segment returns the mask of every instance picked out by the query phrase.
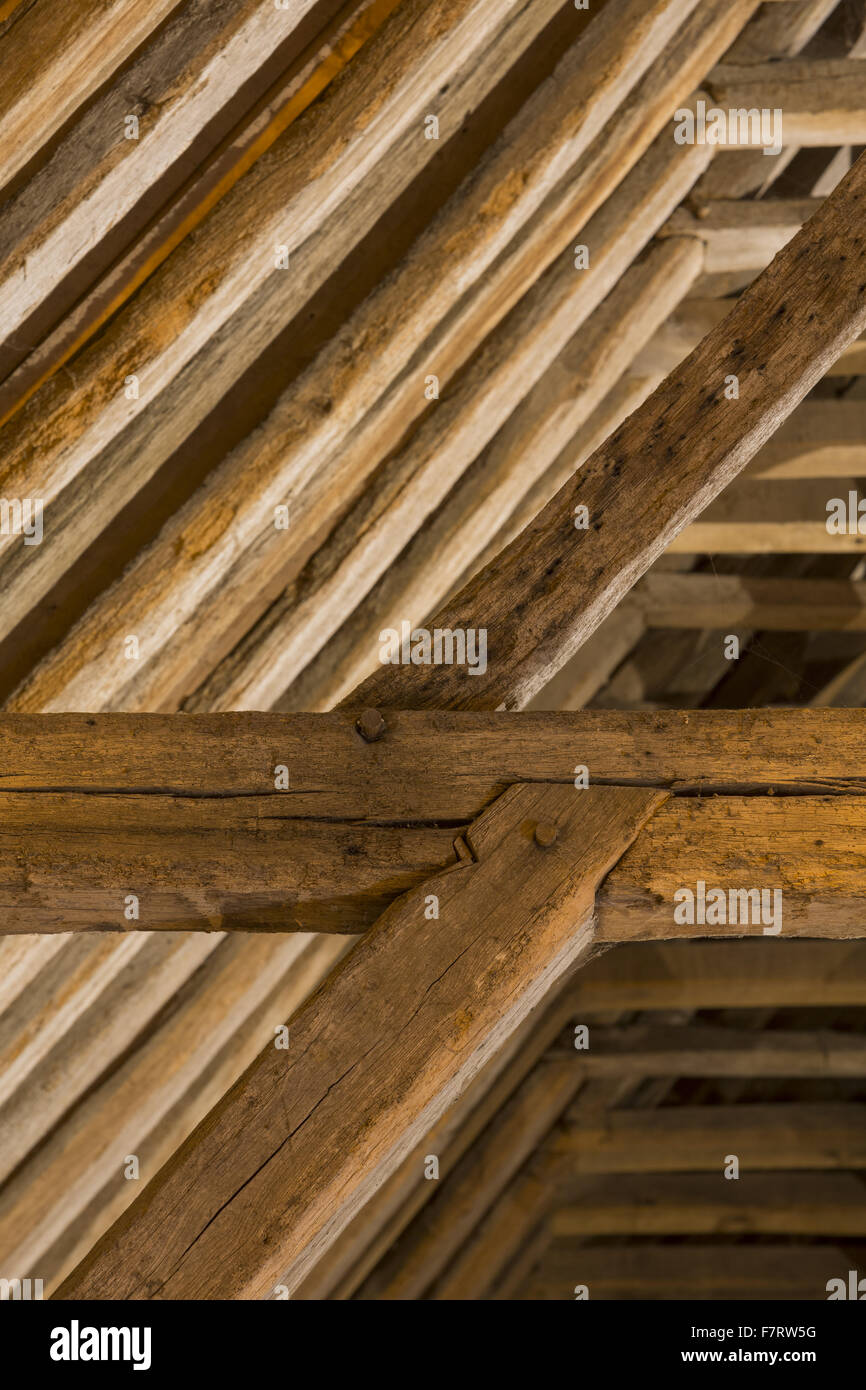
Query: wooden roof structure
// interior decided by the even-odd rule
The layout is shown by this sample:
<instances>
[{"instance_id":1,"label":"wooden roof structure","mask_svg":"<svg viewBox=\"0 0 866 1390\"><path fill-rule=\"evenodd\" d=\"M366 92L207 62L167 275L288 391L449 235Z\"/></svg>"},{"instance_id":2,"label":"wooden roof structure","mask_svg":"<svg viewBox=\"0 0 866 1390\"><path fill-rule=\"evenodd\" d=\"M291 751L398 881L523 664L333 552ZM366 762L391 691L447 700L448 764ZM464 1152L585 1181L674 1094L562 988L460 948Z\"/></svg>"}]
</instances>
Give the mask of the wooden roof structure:
<instances>
[{"instance_id":1,"label":"wooden roof structure","mask_svg":"<svg viewBox=\"0 0 866 1390\"><path fill-rule=\"evenodd\" d=\"M866 587L858 483L866 469L866 6L859 0L166 0L0 0L0 1279L40 1278L57 1298L543 1299L826 1298L828 1282L866 1264ZM485 635L473 663L410 652L418 632ZM723 140L681 138L711 110L726 116ZM386 631L401 633L400 660L380 659Z\"/></svg>"}]
</instances>

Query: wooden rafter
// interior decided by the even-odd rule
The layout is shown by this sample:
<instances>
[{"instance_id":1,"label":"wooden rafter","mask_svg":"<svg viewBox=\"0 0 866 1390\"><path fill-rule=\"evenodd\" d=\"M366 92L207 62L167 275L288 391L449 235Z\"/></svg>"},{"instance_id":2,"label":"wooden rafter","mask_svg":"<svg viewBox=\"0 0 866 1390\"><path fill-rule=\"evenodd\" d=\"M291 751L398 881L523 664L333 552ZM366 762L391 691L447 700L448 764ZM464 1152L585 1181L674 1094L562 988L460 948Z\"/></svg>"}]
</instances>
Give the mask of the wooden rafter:
<instances>
[{"instance_id":1,"label":"wooden rafter","mask_svg":"<svg viewBox=\"0 0 866 1390\"><path fill-rule=\"evenodd\" d=\"M404 707L517 708L583 643L652 561L746 463L866 324L866 233L866 160L862 157L834 193L737 302L733 310L659 390L613 435L522 535L431 619L431 628L482 627L488 629L489 659L486 674L471 681L460 668L441 666L423 674L411 666L377 672L349 698L352 704L389 702ZM737 400L725 397L725 380L734 375L740 386ZM588 530L575 527L576 507L586 507Z\"/></svg>"}]
</instances>

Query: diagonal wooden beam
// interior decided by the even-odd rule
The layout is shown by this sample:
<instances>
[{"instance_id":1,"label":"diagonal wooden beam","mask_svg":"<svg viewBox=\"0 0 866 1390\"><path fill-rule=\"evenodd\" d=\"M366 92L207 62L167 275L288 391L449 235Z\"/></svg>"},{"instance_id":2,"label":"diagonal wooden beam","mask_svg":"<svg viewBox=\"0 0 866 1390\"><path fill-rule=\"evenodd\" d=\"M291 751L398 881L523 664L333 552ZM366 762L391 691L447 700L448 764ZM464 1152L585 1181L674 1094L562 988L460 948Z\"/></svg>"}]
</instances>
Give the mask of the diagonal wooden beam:
<instances>
[{"instance_id":1,"label":"diagonal wooden beam","mask_svg":"<svg viewBox=\"0 0 866 1390\"><path fill-rule=\"evenodd\" d=\"M57 1297L137 1298L266 1297L279 1285L291 1290L361 1205L561 975L586 953L592 941L595 891L601 879L664 798L648 789L595 788L583 799L567 788L523 786L512 787L466 833L472 860L442 875L394 906L292 1021L289 1050L268 1049L175 1155L140 1198L61 1288ZM540 825L556 822L563 856L550 852ZM432 891L438 899L438 919L424 916Z\"/></svg>"},{"instance_id":2,"label":"diagonal wooden beam","mask_svg":"<svg viewBox=\"0 0 866 1390\"><path fill-rule=\"evenodd\" d=\"M459 592L428 624L431 629L477 628L487 631L488 657L486 672L469 677L466 666L388 665L365 681L344 704L391 703L402 707L517 708L525 704L586 639L671 541L736 475L866 324L866 157L861 157L833 194L738 301L730 314L557 494L526 530ZM585 506L588 530L575 527L576 507ZM725 396L726 378L737 377L739 397Z\"/></svg>"}]
</instances>

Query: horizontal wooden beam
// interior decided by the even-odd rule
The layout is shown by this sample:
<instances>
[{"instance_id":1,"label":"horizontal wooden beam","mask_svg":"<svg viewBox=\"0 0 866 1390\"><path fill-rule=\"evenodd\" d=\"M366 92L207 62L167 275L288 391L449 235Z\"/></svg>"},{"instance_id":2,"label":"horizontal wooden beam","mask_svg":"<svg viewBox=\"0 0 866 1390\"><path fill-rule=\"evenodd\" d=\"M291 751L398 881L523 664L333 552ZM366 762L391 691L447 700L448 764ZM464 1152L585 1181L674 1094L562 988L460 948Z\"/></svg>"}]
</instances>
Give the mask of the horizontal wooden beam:
<instances>
[{"instance_id":1,"label":"horizontal wooden beam","mask_svg":"<svg viewBox=\"0 0 866 1390\"><path fill-rule=\"evenodd\" d=\"M579 1104L571 1110L567 1127L551 1141L550 1152L569 1154L575 1174L717 1171L721 1183L728 1154L737 1156L741 1171L852 1168L866 1167L866 1107L862 1104L765 1104L680 1106L649 1110L581 1111Z\"/></svg>"},{"instance_id":2,"label":"horizontal wooden beam","mask_svg":"<svg viewBox=\"0 0 866 1390\"><path fill-rule=\"evenodd\" d=\"M771 932L843 937L864 931L866 843L862 712L829 710L636 716L604 713L484 715L370 713L358 726L352 716L7 716L0 719L0 930L23 933L71 930L221 929L363 931L401 893L458 861L464 826L516 783L547 785L580 810L599 782L674 791L602 886L598 903L600 939L613 941ZM698 885L728 897L724 914L700 908ZM692 918L677 907L682 889L695 895Z\"/></svg>"},{"instance_id":3,"label":"horizontal wooden beam","mask_svg":"<svg viewBox=\"0 0 866 1390\"><path fill-rule=\"evenodd\" d=\"M589 782L631 783L705 792L788 791L854 793L866 787L866 713L859 709L799 709L639 712L591 710L557 712L489 713L384 710L372 724L372 739L363 737L351 713L291 714L244 713L209 715L112 714L0 715L0 790L4 793L83 793L210 799L268 797L300 820L469 821L512 782L539 780L573 784L576 765L586 766ZM287 789L275 788L278 767L286 768Z\"/></svg>"},{"instance_id":4,"label":"horizontal wooden beam","mask_svg":"<svg viewBox=\"0 0 866 1390\"><path fill-rule=\"evenodd\" d=\"M844 937L866 934L866 797L674 797L652 817L641 836L603 883L598 899L598 935L600 941L659 938L761 934ZM715 893L718 913L708 905ZM756 907L758 897L763 901L763 916Z\"/></svg>"},{"instance_id":5,"label":"horizontal wooden beam","mask_svg":"<svg viewBox=\"0 0 866 1390\"><path fill-rule=\"evenodd\" d=\"M685 300L635 358L631 370L636 376L658 374L665 376L677 369L690 354L697 349L705 337L716 329L730 313L731 301L723 298L694 297ZM827 363L822 375L832 377L858 375L866 371L866 338L857 334L831 362Z\"/></svg>"},{"instance_id":6,"label":"horizontal wooden beam","mask_svg":"<svg viewBox=\"0 0 866 1390\"><path fill-rule=\"evenodd\" d=\"M467 832L472 859L435 880L439 916L425 915L425 895L411 894L394 906L293 1019L288 1049L269 1048L189 1139L59 1291L59 1298L264 1298L294 1287L358 1209L445 1110L447 1106L591 942L594 897L598 882L658 803L658 793L637 789L594 788L589 821L564 788L522 786L509 791ZM522 827L556 820L566 857L553 856Z\"/></svg>"},{"instance_id":7,"label":"horizontal wooden beam","mask_svg":"<svg viewBox=\"0 0 866 1390\"><path fill-rule=\"evenodd\" d=\"M842 1007L866 1005L866 940L831 941L787 940L783 937L730 940L663 942L622 945L587 964L571 987L575 1022L583 1022L592 1011L613 1009L714 1009L736 1007L777 1008L811 1006L819 996L823 1005Z\"/></svg>"},{"instance_id":8,"label":"horizontal wooden beam","mask_svg":"<svg viewBox=\"0 0 866 1390\"><path fill-rule=\"evenodd\" d=\"M372 924L396 896L457 861L454 830L431 825L406 827L296 819L288 806L269 796L219 797L0 793L0 930L21 933L84 930L115 931L177 929L205 931L266 930L357 932Z\"/></svg>"},{"instance_id":9,"label":"horizontal wooden beam","mask_svg":"<svg viewBox=\"0 0 866 1390\"><path fill-rule=\"evenodd\" d=\"M866 143L866 60L847 58L815 61L803 58L771 63L721 64L709 74L706 84L716 106L724 111L765 109L781 111L780 134L782 144L789 146L829 146ZM772 142L744 131L741 122L726 121L721 144L731 149Z\"/></svg>"},{"instance_id":10,"label":"horizontal wooden beam","mask_svg":"<svg viewBox=\"0 0 866 1390\"><path fill-rule=\"evenodd\" d=\"M866 1037L832 1030L817 1031L755 1030L697 1025L636 1024L618 1027L589 1027L589 1047L569 1054L576 1071L584 1077L655 1076L740 1077L862 1077L866 1072Z\"/></svg>"},{"instance_id":11,"label":"horizontal wooden beam","mask_svg":"<svg viewBox=\"0 0 866 1390\"><path fill-rule=\"evenodd\" d=\"M677 536L670 547L671 553L763 554L774 553L817 553L838 554L863 552L866 547L866 535L859 532L857 506L862 493L857 479L846 477L778 480L743 476L709 506L699 518Z\"/></svg>"},{"instance_id":12,"label":"horizontal wooden beam","mask_svg":"<svg viewBox=\"0 0 866 1390\"><path fill-rule=\"evenodd\" d=\"M770 578L747 575L720 575L708 573L669 574L652 572L633 591L646 626L653 628L717 629L732 633L739 628L764 629L779 631L866 631L866 583L861 581L822 579Z\"/></svg>"},{"instance_id":13,"label":"horizontal wooden beam","mask_svg":"<svg viewBox=\"0 0 866 1390\"><path fill-rule=\"evenodd\" d=\"M684 205L679 207L658 232L658 237L687 236L702 242L705 248L703 269L706 274L735 270L763 270L822 204L819 198L757 200L719 199L696 203L696 207Z\"/></svg>"},{"instance_id":14,"label":"horizontal wooden beam","mask_svg":"<svg viewBox=\"0 0 866 1390\"><path fill-rule=\"evenodd\" d=\"M809 398L797 409L755 456L745 475L777 479L788 478L861 476L866 473L866 401L840 398L817 400Z\"/></svg>"},{"instance_id":15,"label":"horizontal wooden beam","mask_svg":"<svg viewBox=\"0 0 866 1390\"><path fill-rule=\"evenodd\" d=\"M548 1223L553 1237L695 1235L866 1236L866 1183L859 1173L808 1172L743 1173L737 1181L701 1174L621 1174L572 1180L567 1186L566 1205L557 1210Z\"/></svg>"},{"instance_id":16,"label":"horizontal wooden beam","mask_svg":"<svg viewBox=\"0 0 866 1390\"><path fill-rule=\"evenodd\" d=\"M821 1246L788 1243L756 1247L719 1244L671 1246L642 1244L638 1246L588 1249L555 1243L542 1257L538 1267L515 1296L527 1300L574 1300L577 1286L588 1288L589 1299L684 1300L826 1300L828 1281L841 1278L847 1288L848 1272L852 1265L852 1255L839 1245ZM696 1341L689 1346L705 1351L710 1342Z\"/></svg>"}]
</instances>

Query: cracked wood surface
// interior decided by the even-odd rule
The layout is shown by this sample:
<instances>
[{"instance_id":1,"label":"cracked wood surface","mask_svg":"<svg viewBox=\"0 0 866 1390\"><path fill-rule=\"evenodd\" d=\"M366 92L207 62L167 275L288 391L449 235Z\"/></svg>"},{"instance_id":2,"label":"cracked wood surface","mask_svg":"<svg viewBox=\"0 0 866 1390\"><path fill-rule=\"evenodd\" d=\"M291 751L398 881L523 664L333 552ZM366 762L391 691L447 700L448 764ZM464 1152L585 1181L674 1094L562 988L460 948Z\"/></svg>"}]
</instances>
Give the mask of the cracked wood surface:
<instances>
[{"instance_id":1,"label":"cracked wood surface","mask_svg":"<svg viewBox=\"0 0 866 1390\"><path fill-rule=\"evenodd\" d=\"M474 859L423 886L440 897L439 920L425 920L425 893L412 893L391 908L292 1021L289 1051L267 1049L59 1290L57 1298L267 1298L278 1284L293 1288L361 1205L554 984L591 947L594 896L598 883L665 797L647 789L595 788L579 799L567 788L524 785L512 787L466 833ZM545 820L559 825L557 844L544 849L534 840L534 827ZM411 949L412 973L405 971L406 950Z\"/></svg>"},{"instance_id":2,"label":"cracked wood surface","mask_svg":"<svg viewBox=\"0 0 866 1390\"><path fill-rule=\"evenodd\" d=\"M297 714L244 713L209 715L110 714L0 715L0 790L1 794L77 793L210 799L268 797L297 819L386 822L468 822L513 782L543 781L573 784L577 764L587 767L589 781L650 785L701 793L759 791L856 794L866 786L866 713L861 709L804 709L651 711L592 710L485 713L383 710L384 731L373 743L362 739L351 713ZM288 767L289 789L274 790L274 768Z\"/></svg>"},{"instance_id":3,"label":"cracked wood surface","mask_svg":"<svg viewBox=\"0 0 866 1390\"><path fill-rule=\"evenodd\" d=\"M455 836L509 786L529 781L579 803L599 784L650 786L675 792L606 881L599 897L599 937L614 940L751 933L756 923L678 925L674 920L675 892L688 885L782 889L785 933L841 937L861 935L866 923L866 808L861 711L795 710L767 712L461 714L385 711L380 738L367 743L350 715L86 716L0 716L0 933L190 929L364 932L397 896L455 862ZM274 775L281 766L288 770L288 789L276 790ZM138 899L138 917L124 915L129 893ZM591 787L573 785L583 767Z\"/></svg>"}]
</instances>

